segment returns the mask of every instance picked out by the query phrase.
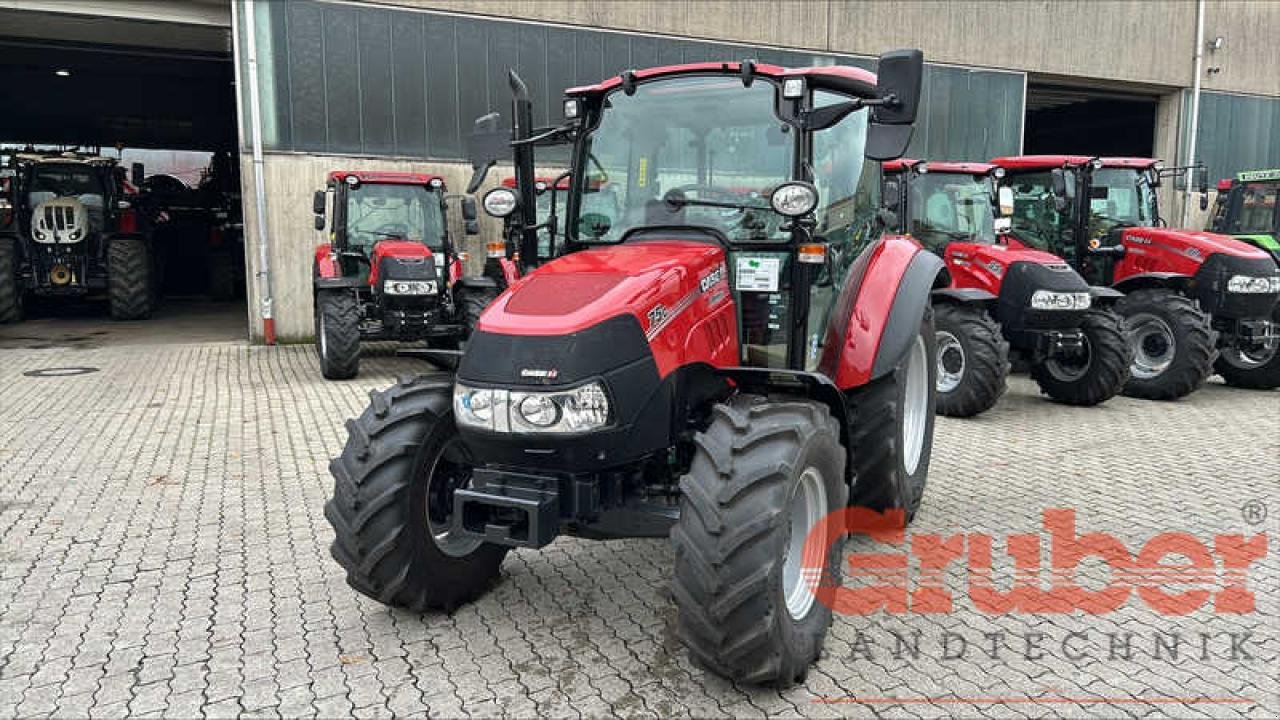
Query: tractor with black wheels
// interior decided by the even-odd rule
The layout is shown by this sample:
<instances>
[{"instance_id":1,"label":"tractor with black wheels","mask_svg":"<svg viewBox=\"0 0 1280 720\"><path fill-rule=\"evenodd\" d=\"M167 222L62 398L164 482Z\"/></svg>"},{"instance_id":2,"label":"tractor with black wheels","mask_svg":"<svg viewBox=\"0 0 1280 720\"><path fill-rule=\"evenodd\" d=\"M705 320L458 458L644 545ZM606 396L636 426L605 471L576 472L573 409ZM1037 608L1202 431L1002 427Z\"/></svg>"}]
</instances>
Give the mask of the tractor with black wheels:
<instances>
[{"instance_id":1,"label":"tractor with black wheels","mask_svg":"<svg viewBox=\"0 0 1280 720\"><path fill-rule=\"evenodd\" d=\"M19 322L24 316L24 304L27 294L48 297L83 297L105 293L113 320L139 320L149 317L153 308L155 261L148 219L139 211L137 194L114 159L70 152L45 154L16 152L5 169L8 224L0 229L0 323ZM134 174L141 176L141 165Z\"/></svg>"},{"instance_id":2,"label":"tractor with black wheels","mask_svg":"<svg viewBox=\"0 0 1280 720\"><path fill-rule=\"evenodd\" d=\"M1124 393L1136 397L1164 400L1180 398L1198 389L1215 370L1232 386L1259 388L1280 386L1280 330L1275 313L1280 294L1280 269L1268 252L1226 235L1183 229L1171 229L1160 215L1156 189L1167 176L1182 177L1199 186L1202 209L1207 208L1207 184L1203 168L1163 168L1157 159L1045 155L998 158L992 162L1007 171L1000 183L1013 189L1012 233L1021 243L1063 256L1087 281L1126 293L1115 308L1124 318L1134 357Z\"/></svg>"},{"instance_id":3,"label":"tractor with black wheels","mask_svg":"<svg viewBox=\"0 0 1280 720\"><path fill-rule=\"evenodd\" d=\"M901 525L917 514L929 471L934 419L934 331L929 292L943 281L943 262L906 235L883 235L841 270L832 260L827 239L876 216L880 161L900 157L913 131L923 67L919 50L882 55L877 75L850 66L787 68L747 61L699 63L633 71L566 92L563 124L535 130L526 86L512 72L513 122L510 131L483 124L471 144L474 189L497 159L513 158L517 187L490 190L483 204L489 212L515 217L523 265L538 253L533 141L555 134L574 143L560 255L529 270L484 312L463 352L418 351L437 360L451 354L457 371L410 378L372 398L331 467L336 485L325 512L337 535L331 549L353 588L385 604L415 610L454 608L486 591L510 548L542 548L563 533L588 538L669 537L675 553L674 590L679 635L695 659L718 674L743 682L787 685L800 680L818 656L833 613L821 594L840 582L844 511L851 503L881 511Z\"/></svg>"},{"instance_id":4,"label":"tractor with black wheels","mask_svg":"<svg viewBox=\"0 0 1280 720\"><path fill-rule=\"evenodd\" d=\"M448 232L446 186L441 176L413 173L373 171L331 171L325 189L316 191L313 201L316 230L328 229L328 239L315 247L313 267L315 341L323 376L329 379L350 379L358 373L362 341L422 341L442 347L456 347L466 337L484 308L499 292L490 278L463 276L462 256ZM477 233L474 199L464 196L461 203L467 235Z\"/></svg>"},{"instance_id":5,"label":"tractor with black wheels","mask_svg":"<svg viewBox=\"0 0 1280 720\"><path fill-rule=\"evenodd\" d=\"M569 186L567 172L556 177L537 176L535 180L537 229L539 240L537 246L537 262L542 262L555 256L558 252L556 241L559 219L564 217L566 192ZM486 242L486 259L483 274L493 279L500 289L504 290L521 277L519 252L520 230L514 223L514 217L509 215L503 219L503 240ZM501 187L510 190L516 189L516 180L513 176L502 179Z\"/></svg>"},{"instance_id":6,"label":"tractor with black wheels","mask_svg":"<svg viewBox=\"0 0 1280 720\"><path fill-rule=\"evenodd\" d=\"M1010 221L995 211L1010 212L1011 190L996 190L1001 169L986 163L925 161L904 159L885 164L884 199L899 227L945 260L949 285L933 291L938 353L938 413L961 418L976 415L992 407L1005 390L1011 355L1030 369L1031 377L1047 396L1062 403L1085 406L1100 404L1119 393L1126 382L1132 357L1121 319L1112 308L1122 294L1110 288L1089 285L1060 258L1045 251L1027 247L1006 232ZM998 196L1005 195L1003 209Z\"/></svg>"}]
</instances>

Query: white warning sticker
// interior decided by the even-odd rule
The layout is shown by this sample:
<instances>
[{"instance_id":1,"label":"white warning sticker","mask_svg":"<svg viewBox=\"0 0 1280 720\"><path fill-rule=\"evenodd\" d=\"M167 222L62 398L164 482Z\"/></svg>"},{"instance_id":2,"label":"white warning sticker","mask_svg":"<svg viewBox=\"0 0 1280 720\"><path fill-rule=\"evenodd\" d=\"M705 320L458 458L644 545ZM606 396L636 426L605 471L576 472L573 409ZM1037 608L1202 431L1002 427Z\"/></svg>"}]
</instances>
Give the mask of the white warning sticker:
<instances>
[{"instance_id":1,"label":"white warning sticker","mask_svg":"<svg viewBox=\"0 0 1280 720\"><path fill-rule=\"evenodd\" d=\"M741 292L777 292L779 288L779 281L781 261L779 257L738 257L736 261L736 289Z\"/></svg>"}]
</instances>

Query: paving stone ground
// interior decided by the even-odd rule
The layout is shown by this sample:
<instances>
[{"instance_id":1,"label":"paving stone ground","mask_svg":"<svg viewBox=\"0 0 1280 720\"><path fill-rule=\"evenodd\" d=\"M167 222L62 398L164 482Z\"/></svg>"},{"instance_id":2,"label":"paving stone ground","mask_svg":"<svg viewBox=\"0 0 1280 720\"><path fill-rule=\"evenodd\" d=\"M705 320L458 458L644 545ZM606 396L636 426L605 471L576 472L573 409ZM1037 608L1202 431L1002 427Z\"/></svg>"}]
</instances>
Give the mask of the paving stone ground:
<instances>
[{"instance_id":1,"label":"paving stone ground","mask_svg":"<svg viewBox=\"0 0 1280 720\"><path fill-rule=\"evenodd\" d=\"M673 557L666 541L560 541L543 550L511 552L494 591L452 614L416 615L387 609L351 591L327 551L332 534L321 512L332 486L325 465L344 443L343 421L361 411L367 392L420 365L385 354L366 360L359 380L338 383L321 380L311 347L260 348L231 341L192 343L9 343L0 350L0 717L237 716L753 716L1280 716L1280 520L1280 394L1233 390L1215 382L1183 402L1156 403L1120 398L1096 409L1048 404L1022 376L994 410L973 421L939 420L929 487L912 536L968 534L961 547L973 551L975 535L993 536L997 587L1013 581L1004 539L1011 534L1038 534L1046 564L1050 556L1044 510L1072 509L1079 534L1108 532L1132 553L1163 532L1185 533L1212 552L1216 534L1270 534L1269 552L1238 578L1257 600L1252 612L1214 611L1232 598L1219 592L1187 615L1164 615L1134 593L1112 613L984 612L970 595L963 559L936 577L954 601L950 611L838 615L819 661L802 685L782 691L736 687L693 666L675 638L668 579ZM1099 589L1110 577L1096 558L1078 566L1085 587ZM26 377L25 370L93 366L97 372L67 377ZM895 552L903 548L860 538L847 542L846 552ZM1219 562L1199 579L1217 588L1230 581ZM897 643L919 641L918 658Z\"/></svg>"}]
</instances>

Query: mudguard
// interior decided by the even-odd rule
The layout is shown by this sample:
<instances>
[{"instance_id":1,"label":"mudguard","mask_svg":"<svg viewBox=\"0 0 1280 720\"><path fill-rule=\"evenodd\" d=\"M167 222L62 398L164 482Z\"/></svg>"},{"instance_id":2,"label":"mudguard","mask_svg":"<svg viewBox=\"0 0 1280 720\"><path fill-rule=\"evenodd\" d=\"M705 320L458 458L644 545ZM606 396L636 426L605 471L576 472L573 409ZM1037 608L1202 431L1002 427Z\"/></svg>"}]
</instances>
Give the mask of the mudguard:
<instances>
[{"instance_id":1,"label":"mudguard","mask_svg":"<svg viewBox=\"0 0 1280 720\"><path fill-rule=\"evenodd\" d=\"M834 380L836 387L845 390L863 385L890 372L909 351L931 299L931 293L944 269L944 263L938 256L925 250L911 237L902 235L886 235L863 252L851 266L832 313L819 366L821 372Z\"/></svg>"},{"instance_id":2,"label":"mudguard","mask_svg":"<svg viewBox=\"0 0 1280 720\"><path fill-rule=\"evenodd\" d=\"M314 250L315 279L331 279L340 278L342 274L337 255L333 253L331 244L325 243L316 246Z\"/></svg>"},{"instance_id":3,"label":"mudguard","mask_svg":"<svg viewBox=\"0 0 1280 720\"><path fill-rule=\"evenodd\" d=\"M935 301L949 302L966 305L987 305L998 300L997 296L985 290L974 288L958 288L946 287L932 290L932 295Z\"/></svg>"},{"instance_id":4,"label":"mudguard","mask_svg":"<svg viewBox=\"0 0 1280 720\"><path fill-rule=\"evenodd\" d=\"M1104 286L1090 286L1089 290L1091 298L1091 304L1096 307L1107 307L1124 297L1124 293L1118 290Z\"/></svg>"}]
</instances>

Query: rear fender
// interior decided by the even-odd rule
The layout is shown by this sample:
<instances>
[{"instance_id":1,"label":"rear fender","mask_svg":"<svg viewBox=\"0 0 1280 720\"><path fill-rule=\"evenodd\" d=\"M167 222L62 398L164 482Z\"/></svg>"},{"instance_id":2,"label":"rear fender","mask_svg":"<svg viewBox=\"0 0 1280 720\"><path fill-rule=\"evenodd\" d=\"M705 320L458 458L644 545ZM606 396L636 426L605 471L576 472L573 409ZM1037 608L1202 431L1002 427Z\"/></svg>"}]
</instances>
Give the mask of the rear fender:
<instances>
[{"instance_id":1,"label":"rear fender","mask_svg":"<svg viewBox=\"0 0 1280 720\"><path fill-rule=\"evenodd\" d=\"M931 294L934 303L947 303L961 305L971 305L983 307L990 307L998 300L997 296L987 291L976 288L958 288L944 287L931 290Z\"/></svg>"},{"instance_id":2,"label":"rear fender","mask_svg":"<svg viewBox=\"0 0 1280 720\"><path fill-rule=\"evenodd\" d=\"M328 242L316 246L314 250L314 256L315 278L320 279L331 279L340 278L342 274L337 255L333 252L332 247Z\"/></svg>"},{"instance_id":3,"label":"rear fender","mask_svg":"<svg viewBox=\"0 0 1280 720\"><path fill-rule=\"evenodd\" d=\"M841 390L861 386L890 372L906 355L919 330L920 323L930 303L932 290L945 284L944 263L936 254L926 251L911 237L902 235L886 235L863 252L852 265L832 312L819 368Z\"/></svg>"},{"instance_id":4,"label":"rear fender","mask_svg":"<svg viewBox=\"0 0 1280 720\"><path fill-rule=\"evenodd\" d=\"M1141 289L1164 288L1185 291L1193 278L1185 274L1165 272L1152 272L1133 275L1114 284L1113 289L1122 293L1127 294Z\"/></svg>"},{"instance_id":5,"label":"rear fender","mask_svg":"<svg viewBox=\"0 0 1280 720\"><path fill-rule=\"evenodd\" d=\"M1091 298L1091 305L1094 307L1111 307L1119 300L1124 297L1124 293L1111 287L1101 286L1090 286L1089 290Z\"/></svg>"}]
</instances>

